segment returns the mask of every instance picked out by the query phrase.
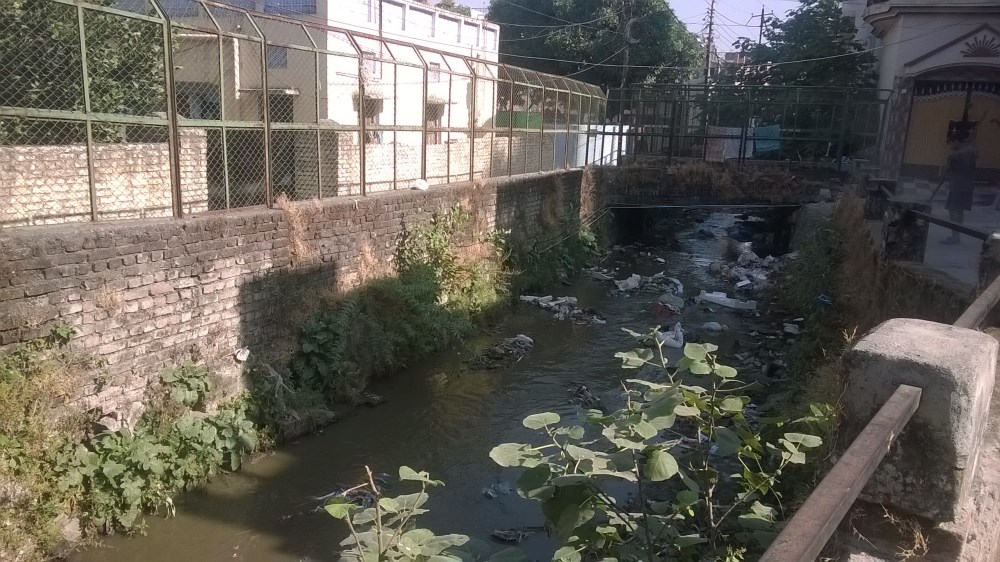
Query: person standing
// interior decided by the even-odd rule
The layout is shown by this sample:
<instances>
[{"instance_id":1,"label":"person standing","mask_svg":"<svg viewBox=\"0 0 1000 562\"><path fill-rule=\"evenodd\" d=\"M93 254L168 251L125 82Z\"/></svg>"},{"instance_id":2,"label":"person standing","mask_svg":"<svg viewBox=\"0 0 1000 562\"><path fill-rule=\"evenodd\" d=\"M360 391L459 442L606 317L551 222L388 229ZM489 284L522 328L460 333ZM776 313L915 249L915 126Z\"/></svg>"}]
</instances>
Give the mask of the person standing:
<instances>
[{"instance_id":1,"label":"person standing","mask_svg":"<svg viewBox=\"0 0 1000 562\"><path fill-rule=\"evenodd\" d=\"M963 225L965 212L971 210L973 201L974 181L977 155L968 137L966 136L952 141L952 152L948 157L944 180L949 181L949 190L946 205L951 221ZM951 236L940 241L945 244L960 244L960 236L958 232L953 230Z\"/></svg>"}]
</instances>

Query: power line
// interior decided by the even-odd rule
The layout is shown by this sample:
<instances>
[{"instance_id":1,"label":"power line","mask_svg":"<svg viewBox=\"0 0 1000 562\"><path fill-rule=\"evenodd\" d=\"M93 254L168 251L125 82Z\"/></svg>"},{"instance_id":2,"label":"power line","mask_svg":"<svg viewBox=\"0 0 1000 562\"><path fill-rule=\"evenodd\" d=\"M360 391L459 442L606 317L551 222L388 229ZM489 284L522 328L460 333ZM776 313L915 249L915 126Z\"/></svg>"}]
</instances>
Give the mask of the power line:
<instances>
[{"instance_id":1,"label":"power line","mask_svg":"<svg viewBox=\"0 0 1000 562\"><path fill-rule=\"evenodd\" d=\"M925 34L867 49L833 55L788 61L784 61L747 65L743 68L766 67L771 67L805 63L861 55L878 51L887 47L923 38L923 37L960 25L965 25L969 22L958 22L941 27ZM516 55L508 53L501 53L502 55L511 57L556 62L564 62L573 63L577 61L522 55ZM648 69L669 69L684 70L690 68L685 66L645 65L629 65L633 69L639 68ZM594 63L594 66L614 67L619 68L621 64L600 64Z\"/></svg>"}]
</instances>

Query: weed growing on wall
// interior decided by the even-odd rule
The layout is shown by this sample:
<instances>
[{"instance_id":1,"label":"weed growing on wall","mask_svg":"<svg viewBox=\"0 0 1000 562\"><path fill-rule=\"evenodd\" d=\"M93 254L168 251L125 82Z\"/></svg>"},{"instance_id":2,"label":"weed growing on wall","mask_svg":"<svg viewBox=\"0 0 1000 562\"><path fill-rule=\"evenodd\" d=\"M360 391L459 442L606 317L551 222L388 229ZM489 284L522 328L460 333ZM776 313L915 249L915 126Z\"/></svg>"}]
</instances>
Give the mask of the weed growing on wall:
<instances>
[{"instance_id":1,"label":"weed growing on wall","mask_svg":"<svg viewBox=\"0 0 1000 562\"><path fill-rule=\"evenodd\" d=\"M85 414L70 415L65 403L74 385L99 372L99 365L66 349L73 329L59 325L48 337L27 342L0 358L0 501L0 560L42 560L62 541L58 523L61 513L78 518L85 530L134 532L142 529L142 514L150 512L173 513L172 495L201 483L218 469L236 470L245 456L257 447L257 431L241 405L224 408L212 415L194 413L189 408L202 402L210 387L208 371L189 363L163 373L161 394L134 425L114 431L94 430L93 419Z\"/></svg>"},{"instance_id":2,"label":"weed growing on wall","mask_svg":"<svg viewBox=\"0 0 1000 562\"><path fill-rule=\"evenodd\" d=\"M582 225L577 218L564 219L554 235L537 243L531 244L516 241L510 242L508 251L510 267L514 272L512 283L514 293L541 288L559 281L576 271L591 257L598 252L600 246L597 234L587 226Z\"/></svg>"}]
</instances>

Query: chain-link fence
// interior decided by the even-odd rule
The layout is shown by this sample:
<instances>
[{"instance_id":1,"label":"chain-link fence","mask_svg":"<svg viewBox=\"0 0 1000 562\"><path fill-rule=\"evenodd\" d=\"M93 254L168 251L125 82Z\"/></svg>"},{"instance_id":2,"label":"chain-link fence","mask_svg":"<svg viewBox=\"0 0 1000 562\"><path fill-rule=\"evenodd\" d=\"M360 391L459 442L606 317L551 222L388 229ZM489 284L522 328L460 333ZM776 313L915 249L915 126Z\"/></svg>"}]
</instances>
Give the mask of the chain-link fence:
<instances>
[{"instance_id":1,"label":"chain-link fence","mask_svg":"<svg viewBox=\"0 0 1000 562\"><path fill-rule=\"evenodd\" d=\"M671 161L675 159L718 161L775 160L844 162L848 159L876 161L884 123L885 107L890 92L882 90L771 86L693 85L664 85L653 84L611 90L608 96L608 117L613 124L603 128L601 134L608 137L606 141L624 145L615 153L626 153L625 162Z\"/></svg>"},{"instance_id":2,"label":"chain-link fence","mask_svg":"<svg viewBox=\"0 0 1000 562\"><path fill-rule=\"evenodd\" d=\"M423 181L431 185L579 166L613 159L601 149L597 134L607 101L598 87L440 50L314 23L315 18L286 18L288 0L275 5L261 0L35 0L0 3L0 200L0 226L171 216L273 203L280 197L299 200L412 188Z\"/></svg>"}]
</instances>

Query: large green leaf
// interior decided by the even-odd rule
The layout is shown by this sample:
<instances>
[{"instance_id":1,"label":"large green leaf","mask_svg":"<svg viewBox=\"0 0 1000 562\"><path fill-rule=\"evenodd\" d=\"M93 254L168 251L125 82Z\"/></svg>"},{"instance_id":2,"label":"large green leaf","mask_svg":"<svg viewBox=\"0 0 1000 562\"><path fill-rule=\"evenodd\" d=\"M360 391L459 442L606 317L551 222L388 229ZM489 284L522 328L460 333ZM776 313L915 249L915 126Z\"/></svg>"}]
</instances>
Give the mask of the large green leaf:
<instances>
[{"instance_id":1,"label":"large green leaf","mask_svg":"<svg viewBox=\"0 0 1000 562\"><path fill-rule=\"evenodd\" d=\"M559 423L561 418L558 414L550 412L546 412L544 413L534 414L527 417L522 422L524 426L530 429L539 429Z\"/></svg>"},{"instance_id":2,"label":"large green leaf","mask_svg":"<svg viewBox=\"0 0 1000 562\"><path fill-rule=\"evenodd\" d=\"M550 498L554 492L554 486L550 483L551 473L549 466L545 464L542 464L529 469L522 473L517 482L518 489L523 497L531 499L546 500Z\"/></svg>"},{"instance_id":3,"label":"large green leaf","mask_svg":"<svg viewBox=\"0 0 1000 562\"><path fill-rule=\"evenodd\" d=\"M724 412L733 413L743 411L744 405L743 401L739 397L731 396L725 398L719 405L720 410Z\"/></svg>"},{"instance_id":4,"label":"large green leaf","mask_svg":"<svg viewBox=\"0 0 1000 562\"><path fill-rule=\"evenodd\" d=\"M742 443L738 435L730 429L721 427L715 428L715 443L717 447L716 454L723 457L732 455L738 451L741 447Z\"/></svg>"},{"instance_id":5,"label":"large green leaf","mask_svg":"<svg viewBox=\"0 0 1000 562\"><path fill-rule=\"evenodd\" d=\"M711 367L709 366L707 362L700 360L693 360L689 367L690 372L695 375L701 376L710 374L712 371Z\"/></svg>"},{"instance_id":6,"label":"large green leaf","mask_svg":"<svg viewBox=\"0 0 1000 562\"><path fill-rule=\"evenodd\" d=\"M643 439L650 439L654 437L659 433L655 426L646 421L640 421L633 426L633 430Z\"/></svg>"},{"instance_id":7,"label":"large green leaf","mask_svg":"<svg viewBox=\"0 0 1000 562\"><path fill-rule=\"evenodd\" d=\"M520 466L528 468L538 466L543 461L543 455L529 445L514 443L504 443L493 448L490 453L490 458L494 460L498 465L505 467L511 467Z\"/></svg>"},{"instance_id":8,"label":"large green leaf","mask_svg":"<svg viewBox=\"0 0 1000 562\"><path fill-rule=\"evenodd\" d=\"M639 368L654 360L654 354L652 350L645 348L637 348L630 351L616 353L614 357L622 359L622 368L629 369L634 369Z\"/></svg>"},{"instance_id":9,"label":"large green leaf","mask_svg":"<svg viewBox=\"0 0 1000 562\"><path fill-rule=\"evenodd\" d=\"M689 343L684 346L684 356L689 358L694 361L704 361L706 358L708 353L705 347L700 344Z\"/></svg>"},{"instance_id":10,"label":"large green leaf","mask_svg":"<svg viewBox=\"0 0 1000 562\"><path fill-rule=\"evenodd\" d=\"M434 480L429 477L429 473L426 471L421 471L419 472L407 466L401 466L399 469L399 479L403 481L417 481L425 483L432 486L444 486L443 482L439 480Z\"/></svg>"},{"instance_id":11,"label":"large green leaf","mask_svg":"<svg viewBox=\"0 0 1000 562\"><path fill-rule=\"evenodd\" d=\"M708 542L709 541L705 538L695 534L687 535L676 537L673 542L679 548L684 548Z\"/></svg>"},{"instance_id":12,"label":"large green leaf","mask_svg":"<svg viewBox=\"0 0 1000 562\"><path fill-rule=\"evenodd\" d=\"M820 437L812 435L797 433L785 433L783 436L785 440L802 446L808 448L814 448L822 445L822 440Z\"/></svg>"},{"instance_id":13,"label":"large green leaf","mask_svg":"<svg viewBox=\"0 0 1000 562\"><path fill-rule=\"evenodd\" d=\"M672 477L678 473L678 464L675 458L669 453L661 449L656 449L647 454L647 461L644 470L644 474L652 481L657 482L666 480Z\"/></svg>"},{"instance_id":14,"label":"large green leaf","mask_svg":"<svg viewBox=\"0 0 1000 562\"><path fill-rule=\"evenodd\" d=\"M439 554L448 548L455 546L460 546L466 544L469 540L469 536L458 534L450 534L446 535L436 535L421 542L421 553L426 556L430 556Z\"/></svg>"},{"instance_id":15,"label":"large green leaf","mask_svg":"<svg viewBox=\"0 0 1000 562\"><path fill-rule=\"evenodd\" d=\"M552 562L581 562L582 557L578 549L571 546L563 546L555 552L552 558Z\"/></svg>"},{"instance_id":16,"label":"large green leaf","mask_svg":"<svg viewBox=\"0 0 1000 562\"><path fill-rule=\"evenodd\" d=\"M733 378L737 376L737 370L732 367L723 365L716 365L714 373L719 377L727 379Z\"/></svg>"},{"instance_id":17,"label":"large green leaf","mask_svg":"<svg viewBox=\"0 0 1000 562\"><path fill-rule=\"evenodd\" d=\"M324 506L324 510L333 517L339 519L346 519L352 510L356 509L359 507L345 498L334 497L330 499Z\"/></svg>"}]
</instances>

